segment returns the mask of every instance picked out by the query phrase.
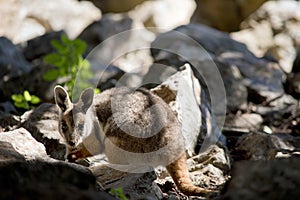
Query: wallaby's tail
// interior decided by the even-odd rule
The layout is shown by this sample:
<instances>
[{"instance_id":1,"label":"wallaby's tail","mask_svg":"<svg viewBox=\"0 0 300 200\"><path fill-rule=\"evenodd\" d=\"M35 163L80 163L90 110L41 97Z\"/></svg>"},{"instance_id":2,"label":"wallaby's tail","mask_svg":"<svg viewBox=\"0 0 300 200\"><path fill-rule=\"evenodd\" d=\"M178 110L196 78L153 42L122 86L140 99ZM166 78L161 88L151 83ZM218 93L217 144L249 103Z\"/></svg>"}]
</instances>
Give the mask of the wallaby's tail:
<instances>
[{"instance_id":1,"label":"wallaby's tail","mask_svg":"<svg viewBox=\"0 0 300 200\"><path fill-rule=\"evenodd\" d=\"M194 185L193 184L189 176L189 173L186 162L186 156L184 153L179 159L170 164L166 167L168 171L172 177L176 185L181 192L187 195L204 195L213 192L213 191L206 189L201 188Z\"/></svg>"}]
</instances>

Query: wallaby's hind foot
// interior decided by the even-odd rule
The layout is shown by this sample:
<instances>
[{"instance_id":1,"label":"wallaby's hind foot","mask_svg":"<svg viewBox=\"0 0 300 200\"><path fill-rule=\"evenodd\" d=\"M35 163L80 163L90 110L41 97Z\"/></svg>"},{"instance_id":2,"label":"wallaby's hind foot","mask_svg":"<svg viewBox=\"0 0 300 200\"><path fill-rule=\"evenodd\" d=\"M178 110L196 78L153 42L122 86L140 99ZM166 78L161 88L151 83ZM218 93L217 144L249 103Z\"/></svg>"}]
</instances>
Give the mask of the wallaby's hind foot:
<instances>
[{"instance_id":1,"label":"wallaby's hind foot","mask_svg":"<svg viewBox=\"0 0 300 200\"><path fill-rule=\"evenodd\" d=\"M198 195L205 196L211 193L215 193L215 191L195 186L192 182L189 176L189 173L186 162L186 156L184 153L180 158L167 166L166 167L177 187L180 191L186 195L195 195L200 196Z\"/></svg>"}]
</instances>

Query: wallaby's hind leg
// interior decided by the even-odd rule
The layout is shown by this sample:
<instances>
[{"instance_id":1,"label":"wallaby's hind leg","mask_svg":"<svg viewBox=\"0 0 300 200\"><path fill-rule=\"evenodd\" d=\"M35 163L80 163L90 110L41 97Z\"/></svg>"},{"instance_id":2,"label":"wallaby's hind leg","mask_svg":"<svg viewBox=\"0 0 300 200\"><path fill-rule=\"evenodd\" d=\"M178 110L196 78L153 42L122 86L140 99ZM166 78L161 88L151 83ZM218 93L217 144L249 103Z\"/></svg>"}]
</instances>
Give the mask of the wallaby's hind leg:
<instances>
[{"instance_id":1,"label":"wallaby's hind leg","mask_svg":"<svg viewBox=\"0 0 300 200\"><path fill-rule=\"evenodd\" d=\"M204 195L210 193L214 192L213 191L195 186L192 182L189 176L189 173L186 162L186 157L185 152L179 159L170 164L166 167L171 176L179 190L183 193L187 195Z\"/></svg>"}]
</instances>

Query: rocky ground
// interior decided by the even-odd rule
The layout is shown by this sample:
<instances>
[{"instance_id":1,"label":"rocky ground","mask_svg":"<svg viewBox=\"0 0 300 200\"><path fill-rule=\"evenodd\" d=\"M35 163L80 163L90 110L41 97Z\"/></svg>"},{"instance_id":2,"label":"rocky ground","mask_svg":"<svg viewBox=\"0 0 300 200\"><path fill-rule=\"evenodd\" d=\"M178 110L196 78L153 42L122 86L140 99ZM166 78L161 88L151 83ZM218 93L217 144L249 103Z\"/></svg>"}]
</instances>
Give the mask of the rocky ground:
<instances>
[{"instance_id":1,"label":"rocky ground","mask_svg":"<svg viewBox=\"0 0 300 200\"><path fill-rule=\"evenodd\" d=\"M232 21L233 25L219 27L228 23L228 18L218 17L218 22L205 18L213 13L200 11L195 5L205 5L200 1L163 0L159 1L133 1L123 6L110 1L102 4L92 0L99 9L90 2L69 0L62 3L58 0L41 3L33 0L0 1L0 68L0 199L53 199L58 197L68 199L117 199L114 195L109 194L110 189L121 187L127 199L206 199L206 197L189 197L179 192L163 167L154 171L140 174L126 173L109 168L105 164L105 156L101 155L75 163L65 161L65 146L57 129L58 121L58 111L53 101L53 88L60 80L46 81L42 78L46 71L53 68L42 61L45 55L54 51L49 41L60 38L62 32L73 38L79 38L87 43L88 51L85 55L91 63L94 74L102 77L97 79L97 85L102 91L120 83L146 86L165 100L172 108L180 120L189 158L188 164L193 182L197 185L219 191L219 195L207 199L297 199L299 195L299 170L300 140L299 134L300 112L299 98L300 90L300 3L296 1L269 1L260 6L265 1L255 1L254 7L250 7L247 3L238 5L240 12L231 14L242 19ZM43 100L36 108L27 110L17 108L11 99L12 94L22 93L25 89ZM199 23L189 23L191 17L194 22L205 23L225 31L232 31L227 27L237 27L237 23L243 21L234 32L226 33ZM210 6L214 7L223 3L217 0ZM233 4L230 9L235 10L237 5ZM248 17L256 7L260 7Z\"/></svg>"}]
</instances>

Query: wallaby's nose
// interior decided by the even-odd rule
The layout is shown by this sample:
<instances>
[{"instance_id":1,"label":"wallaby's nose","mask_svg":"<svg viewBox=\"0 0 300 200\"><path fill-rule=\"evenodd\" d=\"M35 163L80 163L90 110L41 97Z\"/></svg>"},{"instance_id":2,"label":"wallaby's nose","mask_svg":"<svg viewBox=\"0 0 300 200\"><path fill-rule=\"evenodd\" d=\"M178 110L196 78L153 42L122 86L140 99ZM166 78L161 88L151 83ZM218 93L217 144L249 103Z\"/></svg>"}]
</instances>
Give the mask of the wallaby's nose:
<instances>
[{"instance_id":1,"label":"wallaby's nose","mask_svg":"<svg viewBox=\"0 0 300 200\"><path fill-rule=\"evenodd\" d=\"M70 146L75 146L75 142L71 141L68 142Z\"/></svg>"}]
</instances>

